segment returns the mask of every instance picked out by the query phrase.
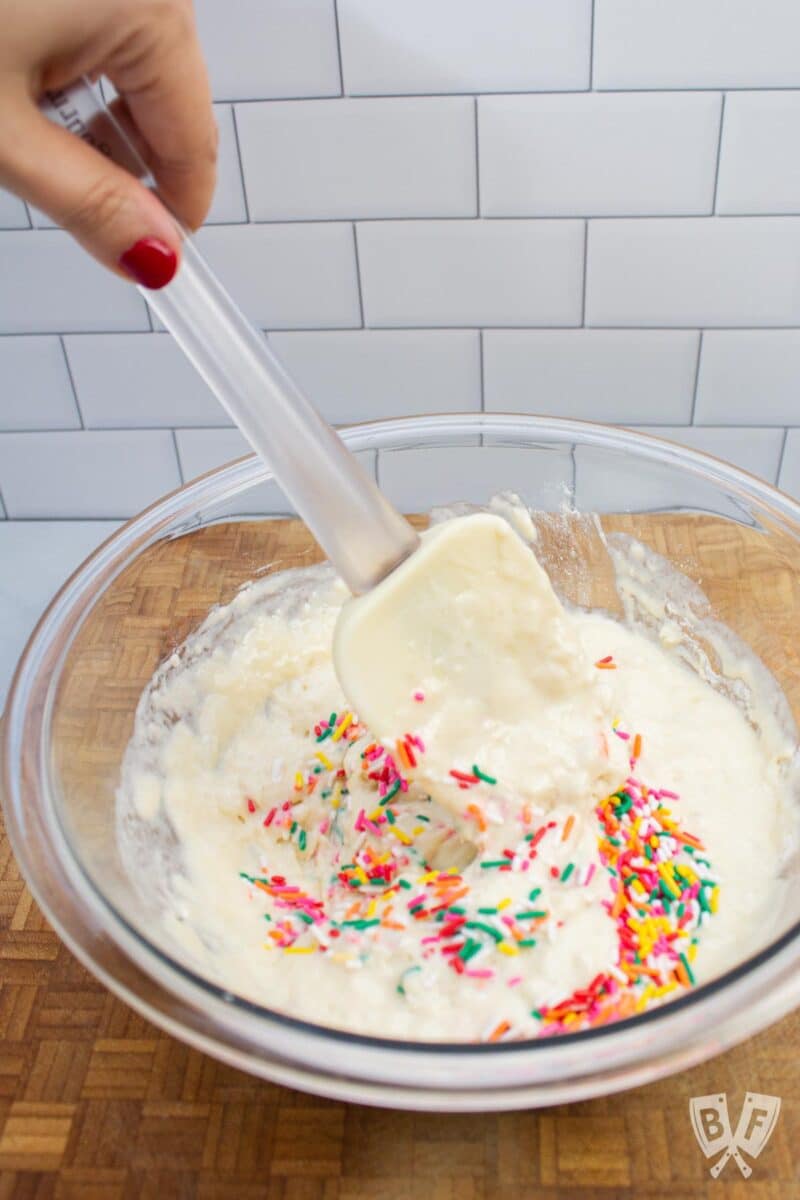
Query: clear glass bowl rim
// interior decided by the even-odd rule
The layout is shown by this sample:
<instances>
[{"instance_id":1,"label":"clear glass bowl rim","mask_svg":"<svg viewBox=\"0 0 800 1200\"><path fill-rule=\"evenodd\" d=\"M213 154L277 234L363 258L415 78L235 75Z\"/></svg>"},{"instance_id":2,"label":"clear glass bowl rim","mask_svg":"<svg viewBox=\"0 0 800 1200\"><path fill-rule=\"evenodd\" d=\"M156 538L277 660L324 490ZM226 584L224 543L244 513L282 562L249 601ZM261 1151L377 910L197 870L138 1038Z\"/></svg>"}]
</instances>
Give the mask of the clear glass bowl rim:
<instances>
[{"instance_id":1,"label":"clear glass bowl rim","mask_svg":"<svg viewBox=\"0 0 800 1200\"><path fill-rule=\"evenodd\" d=\"M96 976L148 1019L233 1065L295 1085L346 1097L375 1083L409 1088L418 1101L410 1106L425 1107L424 1092L434 1095L441 1072L449 1079L446 1094L524 1089L526 1104L611 1090L687 1065L762 1028L800 1003L800 922L745 962L666 1006L585 1032L488 1045L402 1041L357 1034L307 1022L230 995L169 958L143 939L94 887L73 855L60 823L48 777L50 717L61 665L92 601L134 557L182 520L188 529L197 513L272 477L262 462L252 454L213 470L154 503L115 532L69 578L41 618L17 667L7 702L2 781L7 825L12 847L33 894L64 942ZM492 444L585 445L620 451L682 469L757 507L800 542L800 504L753 475L709 455L646 434L594 423L515 414L454 413L372 421L339 430L353 452L410 443L433 445L478 434L491 436ZM65 919L58 897L34 862L37 852L58 867L56 887L73 887L75 910ZM492 1078L491 1064L510 1059L539 1063L528 1079ZM135 980L149 979L146 998L125 979L112 948L133 963ZM580 1062L575 1048L599 1050L601 1042L609 1047L598 1070ZM318 1063L319 1047L344 1049L325 1070ZM698 1044L698 1035L712 1032L716 1040L712 1048ZM351 1081L349 1085L320 1082L327 1075ZM265 1042L264 1030L272 1027L279 1037ZM427 1066L419 1073L405 1058ZM82 937L80 915L90 918ZM202 1020L190 1018L203 1005ZM399 1102L391 1090L387 1102Z\"/></svg>"}]
</instances>

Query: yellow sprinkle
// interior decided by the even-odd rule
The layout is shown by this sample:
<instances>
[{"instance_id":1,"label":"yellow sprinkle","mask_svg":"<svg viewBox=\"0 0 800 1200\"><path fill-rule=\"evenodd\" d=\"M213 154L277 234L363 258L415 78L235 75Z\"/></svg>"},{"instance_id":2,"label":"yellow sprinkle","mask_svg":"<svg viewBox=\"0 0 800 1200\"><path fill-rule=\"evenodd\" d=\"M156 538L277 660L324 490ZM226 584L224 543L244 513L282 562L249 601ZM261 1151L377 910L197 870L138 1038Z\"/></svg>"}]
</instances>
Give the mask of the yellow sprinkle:
<instances>
[{"instance_id":1,"label":"yellow sprinkle","mask_svg":"<svg viewBox=\"0 0 800 1200\"><path fill-rule=\"evenodd\" d=\"M579 1014L575 1012L568 1012L562 1019L562 1023L566 1026L574 1024L575 1022L579 1020Z\"/></svg>"},{"instance_id":2,"label":"yellow sprinkle","mask_svg":"<svg viewBox=\"0 0 800 1200\"><path fill-rule=\"evenodd\" d=\"M649 845L654 849L659 849L659 839L655 835L651 835L649 839Z\"/></svg>"},{"instance_id":3,"label":"yellow sprinkle","mask_svg":"<svg viewBox=\"0 0 800 1200\"><path fill-rule=\"evenodd\" d=\"M446 872L441 872L441 874L445 874L456 875L460 873L460 869L457 867L451 867L447 868Z\"/></svg>"},{"instance_id":4,"label":"yellow sprinkle","mask_svg":"<svg viewBox=\"0 0 800 1200\"><path fill-rule=\"evenodd\" d=\"M695 944L690 946L686 952L686 956L691 963L695 960L697 952L697 945Z\"/></svg>"},{"instance_id":5,"label":"yellow sprinkle","mask_svg":"<svg viewBox=\"0 0 800 1200\"><path fill-rule=\"evenodd\" d=\"M418 877L417 884L424 885L438 878L439 873L438 870L432 870Z\"/></svg>"},{"instance_id":6,"label":"yellow sprinkle","mask_svg":"<svg viewBox=\"0 0 800 1200\"><path fill-rule=\"evenodd\" d=\"M380 898L385 903L397 895L397 889L391 889L383 893Z\"/></svg>"},{"instance_id":7,"label":"yellow sprinkle","mask_svg":"<svg viewBox=\"0 0 800 1200\"><path fill-rule=\"evenodd\" d=\"M302 773L298 771L295 775L294 780L294 786L295 790L302 790L304 783Z\"/></svg>"},{"instance_id":8,"label":"yellow sprinkle","mask_svg":"<svg viewBox=\"0 0 800 1200\"><path fill-rule=\"evenodd\" d=\"M401 830L395 825L390 827L390 831L403 845L411 845L413 840L408 834Z\"/></svg>"},{"instance_id":9,"label":"yellow sprinkle","mask_svg":"<svg viewBox=\"0 0 800 1200\"><path fill-rule=\"evenodd\" d=\"M348 712L341 721L334 732L331 739L334 742L338 741L352 722L354 718L352 712Z\"/></svg>"},{"instance_id":10,"label":"yellow sprinkle","mask_svg":"<svg viewBox=\"0 0 800 1200\"><path fill-rule=\"evenodd\" d=\"M370 902L367 908L366 914L366 918L370 919L374 916L377 909L377 901L374 897Z\"/></svg>"},{"instance_id":11,"label":"yellow sprinkle","mask_svg":"<svg viewBox=\"0 0 800 1200\"><path fill-rule=\"evenodd\" d=\"M378 807L369 815L368 819L374 822L378 820L383 814L382 808Z\"/></svg>"},{"instance_id":12,"label":"yellow sprinkle","mask_svg":"<svg viewBox=\"0 0 800 1200\"><path fill-rule=\"evenodd\" d=\"M329 758L321 751L317 751L315 756L324 767L329 770L333 770L333 764Z\"/></svg>"},{"instance_id":13,"label":"yellow sprinkle","mask_svg":"<svg viewBox=\"0 0 800 1200\"><path fill-rule=\"evenodd\" d=\"M424 826L415 826L412 830L412 834L415 836L419 836L420 834L424 832Z\"/></svg>"},{"instance_id":14,"label":"yellow sprinkle","mask_svg":"<svg viewBox=\"0 0 800 1200\"><path fill-rule=\"evenodd\" d=\"M716 913L718 909L719 895L719 888L717 885L712 891L709 904L712 914Z\"/></svg>"},{"instance_id":15,"label":"yellow sprinkle","mask_svg":"<svg viewBox=\"0 0 800 1200\"><path fill-rule=\"evenodd\" d=\"M388 851L383 854L374 858L375 865L382 865L390 861L392 852Z\"/></svg>"},{"instance_id":16,"label":"yellow sprinkle","mask_svg":"<svg viewBox=\"0 0 800 1200\"><path fill-rule=\"evenodd\" d=\"M513 956L519 954L518 948L510 943L502 942L497 945L497 950L502 953L508 956Z\"/></svg>"},{"instance_id":17,"label":"yellow sprinkle","mask_svg":"<svg viewBox=\"0 0 800 1200\"><path fill-rule=\"evenodd\" d=\"M341 786L339 782L336 782L331 800L331 807L337 810L340 806L340 800Z\"/></svg>"},{"instance_id":18,"label":"yellow sprinkle","mask_svg":"<svg viewBox=\"0 0 800 1200\"><path fill-rule=\"evenodd\" d=\"M506 897L499 901L498 901L496 906L498 910L502 910L508 907L512 902L510 897Z\"/></svg>"},{"instance_id":19,"label":"yellow sprinkle","mask_svg":"<svg viewBox=\"0 0 800 1200\"><path fill-rule=\"evenodd\" d=\"M285 947L285 953L290 954L308 954L313 953L316 949L315 945L301 947L293 946Z\"/></svg>"},{"instance_id":20,"label":"yellow sprinkle","mask_svg":"<svg viewBox=\"0 0 800 1200\"><path fill-rule=\"evenodd\" d=\"M366 873L362 867L359 865L354 873L359 880L362 884L366 884L368 881L368 877Z\"/></svg>"}]
</instances>

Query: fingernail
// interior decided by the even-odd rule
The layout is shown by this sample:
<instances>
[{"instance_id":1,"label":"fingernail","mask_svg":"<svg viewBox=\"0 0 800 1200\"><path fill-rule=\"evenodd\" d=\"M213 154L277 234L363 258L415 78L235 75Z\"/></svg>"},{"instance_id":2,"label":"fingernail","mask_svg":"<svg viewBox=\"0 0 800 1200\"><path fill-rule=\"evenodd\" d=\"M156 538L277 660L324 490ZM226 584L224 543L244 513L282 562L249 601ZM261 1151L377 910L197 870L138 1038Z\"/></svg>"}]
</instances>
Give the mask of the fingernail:
<instances>
[{"instance_id":1,"label":"fingernail","mask_svg":"<svg viewBox=\"0 0 800 1200\"><path fill-rule=\"evenodd\" d=\"M177 268L177 255L167 244L156 238L143 238L138 241L120 257L119 264L139 285L152 290L157 290L168 284L174 276Z\"/></svg>"}]
</instances>

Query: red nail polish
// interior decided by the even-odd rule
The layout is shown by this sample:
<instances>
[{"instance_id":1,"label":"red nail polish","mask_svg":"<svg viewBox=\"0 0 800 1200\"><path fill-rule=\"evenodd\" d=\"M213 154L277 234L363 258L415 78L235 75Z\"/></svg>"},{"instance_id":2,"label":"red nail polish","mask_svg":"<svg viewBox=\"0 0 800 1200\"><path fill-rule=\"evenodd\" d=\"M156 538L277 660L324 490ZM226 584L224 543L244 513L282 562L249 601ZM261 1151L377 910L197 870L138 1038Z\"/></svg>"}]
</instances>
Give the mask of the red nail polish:
<instances>
[{"instance_id":1,"label":"red nail polish","mask_svg":"<svg viewBox=\"0 0 800 1200\"><path fill-rule=\"evenodd\" d=\"M160 289L171 281L177 269L177 255L167 244L157 238L143 238L138 241L119 258L120 266L142 286L152 290Z\"/></svg>"}]
</instances>

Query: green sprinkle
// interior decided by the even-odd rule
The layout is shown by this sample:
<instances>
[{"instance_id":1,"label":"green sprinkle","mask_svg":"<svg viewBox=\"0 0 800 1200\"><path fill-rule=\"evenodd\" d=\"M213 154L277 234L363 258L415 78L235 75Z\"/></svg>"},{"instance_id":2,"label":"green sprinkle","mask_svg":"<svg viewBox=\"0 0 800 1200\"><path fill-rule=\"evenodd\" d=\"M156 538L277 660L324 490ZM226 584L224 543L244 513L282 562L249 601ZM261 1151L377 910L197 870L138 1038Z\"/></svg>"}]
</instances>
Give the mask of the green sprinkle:
<instances>
[{"instance_id":1,"label":"green sprinkle","mask_svg":"<svg viewBox=\"0 0 800 1200\"><path fill-rule=\"evenodd\" d=\"M450 906L447 910L448 913L456 915L466 915L466 909L462 907L458 906Z\"/></svg>"},{"instance_id":2,"label":"green sprinkle","mask_svg":"<svg viewBox=\"0 0 800 1200\"><path fill-rule=\"evenodd\" d=\"M648 842L645 846L645 855L648 861L652 861L653 855L653 851L651 847Z\"/></svg>"},{"instance_id":3,"label":"green sprinkle","mask_svg":"<svg viewBox=\"0 0 800 1200\"><path fill-rule=\"evenodd\" d=\"M392 808L386 809L386 814L387 820L390 825L394 825L396 822L396 818Z\"/></svg>"},{"instance_id":4,"label":"green sprinkle","mask_svg":"<svg viewBox=\"0 0 800 1200\"><path fill-rule=\"evenodd\" d=\"M383 807L390 803L390 802L401 788L401 782L398 778L380 801L380 806Z\"/></svg>"},{"instance_id":5,"label":"green sprinkle","mask_svg":"<svg viewBox=\"0 0 800 1200\"><path fill-rule=\"evenodd\" d=\"M679 957L685 969L690 982L693 986L695 982L695 978L688 960L684 953L680 953Z\"/></svg>"},{"instance_id":6,"label":"green sprinkle","mask_svg":"<svg viewBox=\"0 0 800 1200\"><path fill-rule=\"evenodd\" d=\"M567 881L574 870L574 863L571 862L566 865L561 874L560 879L562 883Z\"/></svg>"},{"instance_id":7,"label":"green sprinkle","mask_svg":"<svg viewBox=\"0 0 800 1200\"><path fill-rule=\"evenodd\" d=\"M482 915L496 915L499 910L495 907L481 907L477 909L478 913Z\"/></svg>"},{"instance_id":8,"label":"green sprinkle","mask_svg":"<svg viewBox=\"0 0 800 1200\"><path fill-rule=\"evenodd\" d=\"M530 842L533 838L534 836L534 832L530 832L525 835L524 839L526 842Z\"/></svg>"},{"instance_id":9,"label":"green sprinkle","mask_svg":"<svg viewBox=\"0 0 800 1200\"><path fill-rule=\"evenodd\" d=\"M402 878L397 882L399 882L399 886L405 889L412 889L412 884L406 879Z\"/></svg>"},{"instance_id":10,"label":"green sprinkle","mask_svg":"<svg viewBox=\"0 0 800 1200\"><path fill-rule=\"evenodd\" d=\"M493 938L495 942L500 942L504 940L503 934L491 926L485 923L476 921L467 921L464 928L473 929L477 929L487 934Z\"/></svg>"},{"instance_id":11,"label":"green sprinkle","mask_svg":"<svg viewBox=\"0 0 800 1200\"><path fill-rule=\"evenodd\" d=\"M331 727L327 727L316 739L316 743L321 743L331 735L333 731Z\"/></svg>"},{"instance_id":12,"label":"green sprinkle","mask_svg":"<svg viewBox=\"0 0 800 1200\"><path fill-rule=\"evenodd\" d=\"M298 826L296 821L293 821L290 828L290 835L294 835L295 832Z\"/></svg>"},{"instance_id":13,"label":"green sprinkle","mask_svg":"<svg viewBox=\"0 0 800 1200\"><path fill-rule=\"evenodd\" d=\"M531 1016L537 1020L541 1021L545 1018L542 1013L539 1009L531 1010Z\"/></svg>"},{"instance_id":14,"label":"green sprinkle","mask_svg":"<svg viewBox=\"0 0 800 1200\"><path fill-rule=\"evenodd\" d=\"M375 926L380 924L380 919L366 919L363 918L359 919L348 920L341 922L341 927L351 927L358 930L364 930L370 927Z\"/></svg>"},{"instance_id":15,"label":"green sprinkle","mask_svg":"<svg viewBox=\"0 0 800 1200\"><path fill-rule=\"evenodd\" d=\"M535 888L528 894L528 899L531 901L535 901L541 893L542 889L540 888Z\"/></svg>"},{"instance_id":16,"label":"green sprinkle","mask_svg":"<svg viewBox=\"0 0 800 1200\"><path fill-rule=\"evenodd\" d=\"M613 836L608 838L609 843L617 847L621 845L621 840Z\"/></svg>"},{"instance_id":17,"label":"green sprinkle","mask_svg":"<svg viewBox=\"0 0 800 1200\"><path fill-rule=\"evenodd\" d=\"M677 900L681 897L670 888L665 881L662 877L660 884L662 895L666 900Z\"/></svg>"},{"instance_id":18,"label":"green sprinkle","mask_svg":"<svg viewBox=\"0 0 800 1200\"><path fill-rule=\"evenodd\" d=\"M486 783L493 786L497 784L497 779L481 771L474 763L472 766L472 774Z\"/></svg>"},{"instance_id":19,"label":"green sprinkle","mask_svg":"<svg viewBox=\"0 0 800 1200\"><path fill-rule=\"evenodd\" d=\"M485 861L480 863L481 869L489 869L498 868L508 865L509 860L505 859L499 860Z\"/></svg>"},{"instance_id":20,"label":"green sprinkle","mask_svg":"<svg viewBox=\"0 0 800 1200\"><path fill-rule=\"evenodd\" d=\"M684 915L685 909L685 903L681 902L676 909L676 913L679 919Z\"/></svg>"},{"instance_id":21,"label":"green sprinkle","mask_svg":"<svg viewBox=\"0 0 800 1200\"><path fill-rule=\"evenodd\" d=\"M424 821L422 822L429 823L430 819L428 816L421 814L415 814L417 820Z\"/></svg>"},{"instance_id":22,"label":"green sprinkle","mask_svg":"<svg viewBox=\"0 0 800 1200\"><path fill-rule=\"evenodd\" d=\"M299 848L301 852L305 851L307 842L307 835L304 829L300 831L298 839Z\"/></svg>"},{"instance_id":23,"label":"green sprinkle","mask_svg":"<svg viewBox=\"0 0 800 1200\"><path fill-rule=\"evenodd\" d=\"M423 900L409 908L409 912L413 915L420 911L424 908L424 900Z\"/></svg>"},{"instance_id":24,"label":"green sprinkle","mask_svg":"<svg viewBox=\"0 0 800 1200\"><path fill-rule=\"evenodd\" d=\"M263 915L265 920L270 921L273 919L269 913L264 913Z\"/></svg>"},{"instance_id":25,"label":"green sprinkle","mask_svg":"<svg viewBox=\"0 0 800 1200\"><path fill-rule=\"evenodd\" d=\"M329 716L328 726L332 729L335 725L338 713L334 712Z\"/></svg>"},{"instance_id":26,"label":"green sprinkle","mask_svg":"<svg viewBox=\"0 0 800 1200\"><path fill-rule=\"evenodd\" d=\"M535 938L529 938L525 939L522 939L517 942L517 946L521 948L527 948L531 947L536 946L537 942Z\"/></svg>"},{"instance_id":27,"label":"green sprinkle","mask_svg":"<svg viewBox=\"0 0 800 1200\"><path fill-rule=\"evenodd\" d=\"M548 912L541 910L527 910L515 914L517 920L532 919L536 919L543 918L548 916Z\"/></svg>"},{"instance_id":28,"label":"green sprinkle","mask_svg":"<svg viewBox=\"0 0 800 1200\"><path fill-rule=\"evenodd\" d=\"M457 955L462 961L467 962L473 957L483 948L479 941L472 939L468 939Z\"/></svg>"},{"instance_id":29,"label":"green sprinkle","mask_svg":"<svg viewBox=\"0 0 800 1200\"><path fill-rule=\"evenodd\" d=\"M307 924L313 924L313 918L309 915L298 911L295 915L299 918L299 919Z\"/></svg>"},{"instance_id":30,"label":"green sprinkle","mask_svg":"<svg viewBox=\"0 0 800 1200\"><path fill-rule=\"evenodd\" d=\"M397 993L404 995L406 994L403 982L408 975L412 973L421 971L423 969L419 966L413 966L406 969L402 974L396 988Z\"/></svg>"},{"instance_id":31,"label":"green sprinkle","mask_svg":"<svg viewBox=\"0 0 800 1200\"><path fill-rule=\"evenodd\" d=\"M634 872L626 877L625 882L626 886L631 885L634 881L639 883L639 877L637 873Z\"/></svg>"}]
</instances>

